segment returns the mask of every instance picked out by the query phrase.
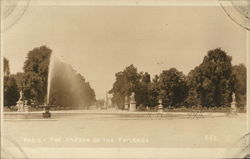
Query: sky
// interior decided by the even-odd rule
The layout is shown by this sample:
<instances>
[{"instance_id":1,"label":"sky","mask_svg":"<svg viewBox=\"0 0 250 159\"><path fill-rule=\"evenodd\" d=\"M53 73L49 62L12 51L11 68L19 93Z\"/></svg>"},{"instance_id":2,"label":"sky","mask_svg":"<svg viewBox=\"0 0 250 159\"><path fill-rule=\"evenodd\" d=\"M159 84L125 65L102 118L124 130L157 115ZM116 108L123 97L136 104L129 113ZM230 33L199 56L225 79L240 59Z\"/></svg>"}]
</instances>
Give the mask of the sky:
<instances>
[{"instance_id":1,"label":"sky","mask_svg":"<svg viewBox=\"0 0 250 159\"><path fill-rule=\"evenodd\" d=\"M9 59L11 73L21 72L25 60L28 52L34 48L42 45L46 45L53 50L53 54L65 62L72 65L75 70L83 75L90 84L94 88L97 98L105 98L105 92L111 89L115 79L115 73L123 70L128 65L133 64L138 70L150 73L152 77L164 70L174 67L186 74L193 68L201 63L208 50L214 49L219 47L226 51L233 58L232 63L235 64L246 63L246 31L232 21L224 12L221 7L217 6L157 6L153 7L145 6L82 6L30 6L22 17L9 29L3 33L3 46L4 56Z\"/></svg>"}]
</instances>

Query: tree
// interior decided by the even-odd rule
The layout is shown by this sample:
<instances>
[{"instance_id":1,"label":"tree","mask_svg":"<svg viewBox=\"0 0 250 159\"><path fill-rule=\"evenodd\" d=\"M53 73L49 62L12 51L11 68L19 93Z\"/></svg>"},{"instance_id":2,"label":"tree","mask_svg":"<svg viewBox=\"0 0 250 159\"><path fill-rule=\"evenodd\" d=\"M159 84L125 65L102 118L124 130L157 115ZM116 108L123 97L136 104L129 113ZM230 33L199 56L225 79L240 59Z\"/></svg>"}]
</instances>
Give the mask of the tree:
<instances>
[{"instance_id":1,"label":"tree","mask_svg":"<svg viewBox=\"0 0 250 159\"><path fill-rule=\"evenodd\" d=\"M234 90L236 97L237 106L242 107L244 107L246 104L246 84L247 86L246 77L246 67L242 64L237 65L233 66L233 70L232 72L234 80Z\"/></svg>"},{"instance_id":2,"label":"tree","mask_svg":"<svg viewBox=\"0 0 250 159\"><path fill-rule=\"evenodd\" d=\"M232 98L233 87L232 68L231 62L232 58L224 51L219 48L212 50L208 51L208 54L204 57L203 61L200 65L190 72L188 76L189 96L187 97L189 104L192 99L195 99L193 104L200 104L207 107L216 106L229 106L231 102Z\"/></svg>"},{"instance_id":3,"label":"tree","mask_svg":"<svg viewBox=\"0 0 250 159\"><path fill-rule=\"evenodd\" d=\"M148 106L150 105L149 93L149 89L151 81L150 74L146 72L145 73L141 72L140 75L140 80L137 86L136 90L135 94L136 92L136 99L137 105L141 105Z\"/></svg>"},{"instance_id":4,"label":"tree","mask_svg":"<svg viewBox=\"0 0 250 159\"><path fill-rule=\"evenodd\" d=\"M20 82L21 84L21 88L23 91L24 95L24 99L27 100L31 100L31 99L35 101L40 104L44 104L45 100L44 101L46 93L45 91L44 93L44 85L42 77L37 74L38 73L30 72L26 72L28 73L24 73Z\"/></svg>"},{"instance_id":5,"label":"tree","mask_svg":"<svg viewBox=\"0 0 250 159\"><path fill-rule=\"evenodd\" d=\"M156 106L158 104L159 96L160 89L159 80L159 76L157 75L156 74L149 86L149 91L148 89L149 93L149 106L152 107Z\"/></svg>"},{"instance_id":6,"label":"tree","mask_svg":"<svg viewBox=\"0 0 250 159\"><path fill-rule=\"evenodd\" d=\"M160 75L159 80L160 93L159 91L160 98L163 100L163 105L166 106L178 106L182 105L185 99L187 92L187 87L185 79L185 75L181 72L179 71L175 68L171 68L171 69L163 71L162 72Z\"/></svg>"},{"instance_id":7,"label":"tree","mask_svg":"<svg viewBox=\"0 0 250 159\"><path fill-rule=\"evenodd\" d=\"M27 58L24 64L23 71L24 69L24 75L21 86L25 88L20 88L24 90L24 97L27 99L35 99L39 104L43 104L45 102L47 91L47 87L48 69L49 65L50 57L52 50L46 46L42 46L35 48L28 52Z\"/></svg>"},{"instance_id":8,"label":"tree","mask_svg":"<svg viewBox=\"0 0 250 159\"><path fill-rule=\"evenodd\" d=\"M198 88L200 87L200 75L201 77L200 73L201 73L198 67L194 68L196 69L191 70L187 76L186 80L188 91L188 93L184 103L185 103L185 105L190 107L193 106L201 105L200 94L197 89Z\"/></svg>"},{"instance_id":9,"label":"tree","mask_svg":"<svg viewBox=\"0 0 250 159\"><path fill-rule=\"evenodd\" d=\"M113 88L108 92L113 94L112 102L116 104L121 109L125 108L124 107L125 100L125 96L131 96L132 92L136 93L135 94L135 99L138 105L139 103L140 96L138 92L139 91L138 88L140 80L141 75L137 72L137 68L135 68L132 64L124 69L124 71L116 73L115 76L116 76L116 80L113 85Z\"/></svg>"},{"instance_id":10,"label":"tree","mask_svg":"<svg viewBox=\"0 0 250 159\"><path fill-rule=\"evenodd\" d=\"M16 101L17 102L19 97L18 88L16 82L16 81L13 75L8 75L10 76L5 76L4 79L4 106L11 106L16 105Z\"/></svg>"},{"instance_id":11,"label":"tree","mask_svg":"<svg viewBox=\"0 0 250 159\"><path fill-rule=\"evenodd\" d=\"M9 60L8 59L4 57L4 76L9 76L10 72L9 64Z\"/></svg>"},{"instance_id":12,"label":"tree","mask_svg":"<svg viewBox=\"0 0 250 159\"><path fill-rule=\"evenodd\" d=\"M18 89L15 78L13 77L15 76L10 74L9 61L8 59L4 58L4 106L9 106L16 105L16 103L19 97Z\"/></svg>"},{"instance_id":13,"label":"tree","mask_svg":"<svg viewBox=\"0 0 250 159\"><path fill-rule=\"evenodd\" d=\"M119 72L115 74L116 78L116 80L113 85L113 88L108 92L113 94L113 96L111 100L112 100L112 103L114 103L121 109L123 109L123 106L125 102L125 98L127 90L126 89L128 88L124 87L127 82L128 81L125 81L124 73L123 72Z\"/></svg>"}]
</instances>

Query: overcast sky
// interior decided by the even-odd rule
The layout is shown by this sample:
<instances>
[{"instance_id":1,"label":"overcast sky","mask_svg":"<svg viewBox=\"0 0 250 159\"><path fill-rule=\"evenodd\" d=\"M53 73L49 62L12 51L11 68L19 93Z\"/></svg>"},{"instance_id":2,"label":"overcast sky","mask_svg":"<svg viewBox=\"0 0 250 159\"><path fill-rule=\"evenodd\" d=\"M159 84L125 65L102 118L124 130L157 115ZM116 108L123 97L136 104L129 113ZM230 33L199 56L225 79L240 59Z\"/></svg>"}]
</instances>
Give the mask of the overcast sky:
<instances>
[{"instance_id":1,"label":"overcast sky","mask_svg":"<svg viewBox=\"0 0 250 159\"><path fill-rule=\"evenodd\" d=\"M20 20L13 26L3 34L3 44L4 56L8 58L10 62L11 74L22 71L23 64L26 58L27 52L35 47L46 45L53 50L54 55L59 57L65 62L72 65L74 69L83 75L95 90L97 98L104 98L106 91L110 90L115 79L115 73L122 70L128 65L133 64L141 71L148 72L152 75L159 74L162 70L174 67L186 74L193 68L201 63L208 50L220 47L233 57L233 64L246 63L245 59L246 49L246 31L241 28L229 19L220 7L198 7L182 6L175 7L171 6L159 7L108 7L44 6L30 6Z\"/></svg>"}]
</instances>

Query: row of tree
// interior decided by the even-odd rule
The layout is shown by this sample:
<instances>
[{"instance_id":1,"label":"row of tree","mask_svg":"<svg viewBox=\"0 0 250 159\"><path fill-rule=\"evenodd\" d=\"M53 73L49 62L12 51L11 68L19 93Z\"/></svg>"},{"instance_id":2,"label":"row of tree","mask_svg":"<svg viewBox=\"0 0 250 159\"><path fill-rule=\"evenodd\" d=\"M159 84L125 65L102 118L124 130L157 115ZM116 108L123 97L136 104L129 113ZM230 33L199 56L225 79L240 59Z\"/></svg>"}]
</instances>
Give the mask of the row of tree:
<instances>
[{"instance_id":1,"label":"row of tree","mask_svg":"<svg viewBox=\"0 0 250 159\"><path fill-rule=\"evenodd\" d=\"M232 66L231 62L232 60L231 56L228 56L227 53L219 48L208 51L201 64L193 69L186 76L175 68L171 68L167 70L163 70L161 74L155 76L152 80L150 75L146 72L140 72L139 74L136 67L132 65L128 66L122 71L115 74L116 78L112 88L109 93L113 94L112 102L122 109L124 108L125 96L130 96L134 92L137 105L151 106L152 107L158 105L158 100L162 99L164 107L195 106L215 107L222 106L229 106L232 101L232 97L233 91L236 95L236 101L238 106L245 106L246 102L246 68L243 64Z\"/></svg>"},{"instance_id":2,"label":"row of tree","mask_svg":"<svg viewBox=\"0 0 250 159\"><path fill-rule=\"evenodd\" d=\"M33 49L29 51L23 68L24 72L19 72L15 74L10 74L9 61L4 57L4 105L9 106L16 105L16 103L19 98L19 92L22 90L24 94L24 99L32 102L36 105L40 105L45 103L47 99L48 74L49 68L50 58L52 53L51 49L45 46L41 46ZM49 100L49 104L53 104L58 106L71 107L87 107L93 104L96 100L94 91L89 84L82 75L76 72L71 66L60 61L56 61L56 64L53 65L53 78L51 78L51 86Z\"/></svg>"}]
</instances>

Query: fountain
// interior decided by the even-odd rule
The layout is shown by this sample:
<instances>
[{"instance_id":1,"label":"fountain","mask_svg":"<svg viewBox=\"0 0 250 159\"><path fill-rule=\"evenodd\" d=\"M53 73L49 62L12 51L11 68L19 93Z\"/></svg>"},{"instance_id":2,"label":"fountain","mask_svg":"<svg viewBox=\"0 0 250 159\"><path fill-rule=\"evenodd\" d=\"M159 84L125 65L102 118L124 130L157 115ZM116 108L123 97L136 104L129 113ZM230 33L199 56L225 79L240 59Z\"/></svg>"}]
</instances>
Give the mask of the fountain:
<instances>
[{"instance_id":1,"label":"fountain","mask_svg":"<svg viewBox=\"0 0 250 159\"><path fill-rule=\"evenodd\" d=\"M50 60L48 68L48 72L47 87L47 96L46 100L47 98L46 104L49 104L50 95L51 81L53 73L52 75L52 73L55 63L55 59L53 54L51 52L50 59Z\"/></svg>"},{"instance_id":2,"label":"fountain","mask_svg":"<svg viewBox=\"0 0 250 159\"><path fill-rule=\"evenodd\" d=\"M50 57L48 69L47 86L47 92L46 99L43 106L42 104L40 107L44 108L47 113L46 117L48 116L49 110L52 106L52 105L55 106L59 107L63 109L77 109L81 108L83 109L94 108L93 104L94 102L95 101L90 98L94 97L94 92L92 93L93 90L90 86L89 82L87 82L85 78L73 68L70 64L66 63L67 58L63 60L61 56L56 56L56 54L52 53ZM109 99L106 104L109 106Z\"/></svg>"},{"instance_id":3,"label":"fountain","mask_svg":"<svg viewBox=\"0 0 250 159\"><path fill-rule=\"evenodd\" d=\"M52 73L54 65L54 58L52 53L50 56L50 60L48 68L48 72L47 87L47 96L46 101L44 105L40 105L39 107L44 108L44 110L43 117L46 118L51 118L50 108L54 106L53 105L49 105L49 101L50 93L51 83Z\"/></svg>"}]
</instances>

